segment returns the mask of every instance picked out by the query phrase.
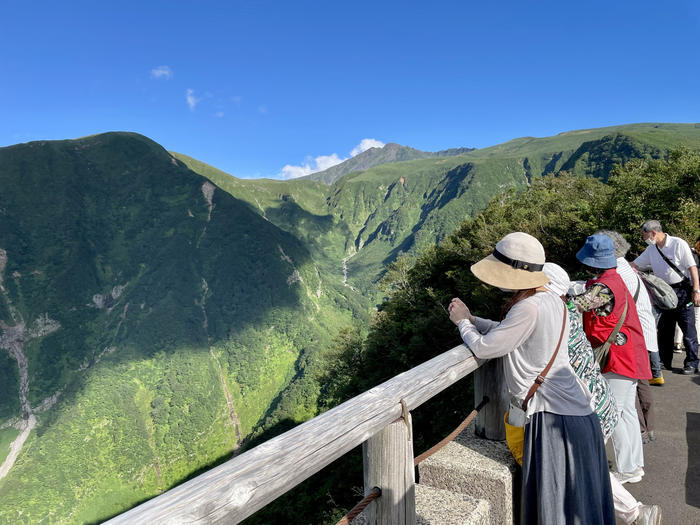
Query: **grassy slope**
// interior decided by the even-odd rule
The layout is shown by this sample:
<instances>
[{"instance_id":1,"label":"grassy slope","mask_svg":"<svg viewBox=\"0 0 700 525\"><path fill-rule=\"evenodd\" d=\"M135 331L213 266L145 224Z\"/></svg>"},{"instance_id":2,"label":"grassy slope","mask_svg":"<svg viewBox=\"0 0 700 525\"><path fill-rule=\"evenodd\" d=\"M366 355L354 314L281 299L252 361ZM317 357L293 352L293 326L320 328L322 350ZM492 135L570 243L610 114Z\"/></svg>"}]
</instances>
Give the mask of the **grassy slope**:
<instances>
[{"instance_id":1,"label":"grassy slope","mask_svg":"<svg viewBox=\"0 0 700 525\"><path fill-rule=\"evenodd\" d=\"M239 416L242 437L259 425L273 425L268 413L284 401L290 385L303 384L305 362L328 346L337 326L348 324L358 303L340 297L298 241L225 192L214 191L211 211L202 190L205 179L182 166L158 145L138 135L114 133L73 141L35 143L0 149L0 207L4 215L0 225L0 246L9 253L4 282L13 305L29 325L44 313L62 325L56 332L24 344L30 370L29 395L32 406L62 388L58 403L50 412L39 414L40 426L34 431L9 476L0 481L0 522L16 518L21 509L23 521L78 522L100 520L164 489L232 451L237 441L222 385L222 373ZM8 402L2 407L9 416L17 409L16 366L8 366ZM294 410L276 417L307 418L315 406L313 392ZM96 307L95 294L106 297L103 308ZM6 304L2 320L11 325ZM14 365L3 351L3 364Z\"/></svg>"},{"instance_id":2,"label":"grassy slope","mask_svg":"<svg viewBox=\"0 0 700 525\"><path fill-rule=\"evenodd\" d=\"M539 138L527 137L453 157L424 159L383 164L361 172L350 173L328 187L304 181L280 181L236 179L207 165L181 155L180 159L233 195L246 201L276 224L304 241L315 259L333 274L341 264L342 259L359 251L348 263L351 284L370 297L376 288L374 284L387 265L402 253L415 254L425 247L443 239L464 220L485 207L489 200L508 187L523 188L535 177L565 169L572 172L605 178L615 162L622 163L631 158L651 158L663 155L663 151L681 145L700 150L700 127L693 124L634 124L630 125L568 132L552 137Z\"/></svg>"}]
</instances>

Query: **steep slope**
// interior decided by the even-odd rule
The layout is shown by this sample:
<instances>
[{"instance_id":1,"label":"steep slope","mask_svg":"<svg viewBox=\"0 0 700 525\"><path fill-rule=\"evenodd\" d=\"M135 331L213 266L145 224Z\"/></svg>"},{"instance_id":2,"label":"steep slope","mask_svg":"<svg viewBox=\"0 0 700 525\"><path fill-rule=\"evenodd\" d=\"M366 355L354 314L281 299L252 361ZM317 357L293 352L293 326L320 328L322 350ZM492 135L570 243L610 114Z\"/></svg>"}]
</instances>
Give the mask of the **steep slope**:
<instances>
[{"instance_id":1,"label":"steep slope","mask_svg":"<svg viewBox=\"0 0 700 525\"><path fill-rule=\"evenodd\" d=\"M553 137L538 138L526 137L481 150L449 150L445 153L428 153L393 145L372 149L346 162L343 169L355 170L363 156L378 159L385 148L395 152L394 158L363 171L352 171L339 178L329 187L307 179L330 181L335 177L325 178L326 172L312 175L305 180L281 181L236 179L199 161L175 154L192 169L210 178L215 184L248 203L266 218L304 242L320 265L333 274L342 267L348 283L369 296L376 291L375 283L386 267L402 253L415 254L423 248L439 241L456 228L461 221L479 211L496 195L507 188L523 188L539 177L564 171L605 179L615 163L623 164L634 158L660 158L671 148L679 146L700 149L700 124L633 124L623 126L566 132ZM399 151L424 158L399 162Z\"/></svg>"},{"instance_id":2,"label":"steep slope","mask_svg":"<svg viewBox=\"0 0 700 525\"><path fill-rule=\"evenodd\" d=\"M23 521L80 522L101 520L167 488L199 468L233 452L252 430L276 423L269 416L299 421L315 412L315 392L305 369L329 344L337 326L346 324L363 306L343 288L340 278L330 279L314 263L307 249L295 238L187 168L154 142L136 134L110 133L73 141L37 142L0 149L0 335L3 381L0 385L0 443L5 475L0 469L0 522ZM6 454L5 441L15 440L18 454Z\"/></svg>"}]
</instances>

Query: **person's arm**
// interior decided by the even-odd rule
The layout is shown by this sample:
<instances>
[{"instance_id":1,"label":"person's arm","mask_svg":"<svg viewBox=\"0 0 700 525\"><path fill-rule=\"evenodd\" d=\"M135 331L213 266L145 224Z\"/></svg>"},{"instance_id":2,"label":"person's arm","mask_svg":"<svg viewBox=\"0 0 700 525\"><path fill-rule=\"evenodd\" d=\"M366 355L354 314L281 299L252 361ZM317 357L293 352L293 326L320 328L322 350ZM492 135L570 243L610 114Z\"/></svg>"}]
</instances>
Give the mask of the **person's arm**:
<instances>
[{"instance_id":1,"label":"person's arm","mask_svg":"<svg viewBox=\"0 0 700 525\"><path fill-rule=\"evenodd\" d=\"M631 261L630 265L637 270L644 271L651 269L651 261L649 253L649 247L645 251L632 262Z\"/></svg>"},{"instance_id":2,"label":"person's arm","mask_svg":"<svg viewBox=\"0 0 700 525\"><path fill-rule=\"evenodd\" d=\"M700 307L700 279L698 274L698 270L697 266L689 266L689 272L691 276L692 287L693 289L692 293L692 297L693 303L695 307Z\"/></svg>"},{"instance_id":3,"label":"person's arm","mask_svg":"<svg viewBox=\"0 0 700 525\"><path fill-rule=\"evenodd\" d=\"M536 304L527 301L523 301L513 306L502 322L498 323L491 321L478 319L473 317L462 319L458 324L460 334L464 342L475 355L480 358L493 358L505 355L513 351L529 337L534 329L538 314L538 310ZM482 328L488 328L488 333L481 334L476 325L483 323Z\"/></svg>"},{"instance_id":4,"label":"person's arm","mask_svg":"<svg viewBox=\"0 0 700 525\"><path fill-rule=\"evenodd\" d=\"M584 293L571 297L572 302L576 305L579 311L586 312L596 310L597 315L606 316L612 311L614 305L614 296L611 290L605 285L601 283L595 283L587 289Z\"/></svg>"},{"instance_id":5,"label":"person's arm","mask_svg":"<svg viewBox=\"0 0 700 525\"><path fill-rule=\"evenodd\" d=\"M459 327L462 323L462 321L467 320L476 327L477 330L482 334L488 333L491 329L499 324L498 322L474 316L471 313L468 307L458 298L453 298L448 308L451 321Z\"/></svg>"}]
</instances>

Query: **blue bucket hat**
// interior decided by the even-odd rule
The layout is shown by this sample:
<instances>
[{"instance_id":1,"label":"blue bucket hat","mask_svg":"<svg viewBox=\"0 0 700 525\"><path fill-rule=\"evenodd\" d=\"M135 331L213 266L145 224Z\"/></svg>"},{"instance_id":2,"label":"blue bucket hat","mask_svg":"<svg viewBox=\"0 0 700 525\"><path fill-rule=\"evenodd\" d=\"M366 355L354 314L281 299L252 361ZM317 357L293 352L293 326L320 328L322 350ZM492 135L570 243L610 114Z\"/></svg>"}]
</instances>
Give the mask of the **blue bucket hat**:
<instances>
[{"instance_id":1,"label":"blue bucket hat","mask_svg":"<svg viewBox=\"0 0 700 525\"><path fill-rule=\"evenodd\" d=\"M592 235L587 238L586 242L576 255L577 259L585 265L590 267L602 269L617 268L617 261L614 252L615 247L612 239L606 235L596 234L598 235Z\"/></svg>"}]
</instances>

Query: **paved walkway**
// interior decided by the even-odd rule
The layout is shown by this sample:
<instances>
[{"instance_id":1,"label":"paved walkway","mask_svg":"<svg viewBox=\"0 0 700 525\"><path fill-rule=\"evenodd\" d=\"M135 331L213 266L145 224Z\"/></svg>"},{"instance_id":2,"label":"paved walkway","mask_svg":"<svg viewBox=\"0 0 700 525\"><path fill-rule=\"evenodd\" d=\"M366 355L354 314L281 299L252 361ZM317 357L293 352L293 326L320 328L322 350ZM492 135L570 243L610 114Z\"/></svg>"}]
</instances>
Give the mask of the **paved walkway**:
<instances>
[{"instance_id":1,"label":"paved walkway","mask_svg":"<svg viewBox=\"0 0 700 525\"><path fill-rule=\"evenodd\" d=\"M690 376L664 371L665 385L660 387L652 387L656 412L656 432L657 440L644 446L645 475L641 483L624 485L641 502L659 504L662 508L664 525L700 525L700 373ZM674 367L681 367L684 355L674 354Z\"/></svg>"}]
</instances>

